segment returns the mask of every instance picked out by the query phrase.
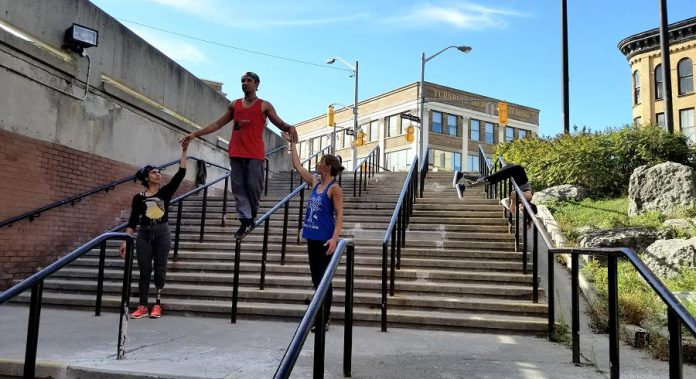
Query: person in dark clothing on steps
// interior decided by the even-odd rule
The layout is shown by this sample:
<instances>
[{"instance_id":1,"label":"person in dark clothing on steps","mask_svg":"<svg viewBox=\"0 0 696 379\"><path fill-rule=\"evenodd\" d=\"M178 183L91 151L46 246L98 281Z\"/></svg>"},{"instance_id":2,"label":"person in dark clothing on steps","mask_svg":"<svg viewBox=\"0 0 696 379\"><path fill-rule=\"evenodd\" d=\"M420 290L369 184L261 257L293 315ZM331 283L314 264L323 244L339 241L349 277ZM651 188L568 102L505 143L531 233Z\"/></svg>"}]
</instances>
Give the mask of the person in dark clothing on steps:
<instances>
[{"instance_id":1,"label":"person in dark clothing on steps","mask_svg":"<svg viewBox=\"0 0 696 379\"><path fill-rule=\"evenodd\" d=\"M131 318L138 319L144 317L159 318L162 313L162 308L160 303L161 291L165 283L167 261L171 245L171 236L168 221L168 211L171 199L185 177L187 160L186 155L187 147L183 145L181 155L179 170L166 185L161 186L161 173L158 167L148 165L140 169L135 176L147 190L137 194L133 197L130 217L125 233L131 234L135 233L136 227L139 226L136 242L136 251L139 270L139 304L135 311L131 313ZM148 300L150 279L153 269L154 260L154 278L156 290L156 304L148 311ZM119 253L121 257L125 257L126 244L124 240L120 246Z\"/></svg>"},{"instance_id":2,"label":"person in dark clothing on steps","mask_svg":"<svg viewBox=\"0 0 696 379\"><path fill-rule=\"evenodd\" d=\"M307 201L305 218L301 236L307 240L308 256L313 286L317 289L335 251L342 228L343 222L343 193L341 187L336 183L335 178L344 168L337 157L327 154L322 157L317 165L316 169L321 178L317 178L301 165L295 142L291 137L284 133L284 137L291 143L292 162L294 167L303 180L313 189ZM332 289L330 285L323 307L325 326L327 331L332 301ZM311 331L315 331L314 326Z\"/></svg>"}]
</instances>

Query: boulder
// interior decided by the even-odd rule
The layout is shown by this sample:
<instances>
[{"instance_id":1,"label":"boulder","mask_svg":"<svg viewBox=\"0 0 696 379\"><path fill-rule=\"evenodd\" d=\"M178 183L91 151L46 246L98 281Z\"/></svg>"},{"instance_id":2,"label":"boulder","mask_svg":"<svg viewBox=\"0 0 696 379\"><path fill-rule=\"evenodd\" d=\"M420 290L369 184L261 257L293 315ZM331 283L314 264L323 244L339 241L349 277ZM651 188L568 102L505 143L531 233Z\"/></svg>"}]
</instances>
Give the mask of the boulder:
<instances>
[{"instance_id":1,"label":"boulder","mask_svg":"<svg viewBox=\"0 0 696 379\"><path fill-rule=\"evenodd\" d=\"M682 207L690 207L696 204L696 179L694 171L691 167L672 162L665 162L651 167L647 166L641 166L635 169L630 177L628 194L629 202L629 215L634 216L647 211L656 210L666 213L670 213Z\"/></svg>"},{"instance_id":2,"label":"boulder","mask_svg":"<svg viewBox=\"0 0 696 379\"><path fill-rule=\"evenodd\" d=\"M643 251L657 240L662 239L666 237L666 232L641 228L616 228L614 229L605 229L592 231L579 237L578 242L580 247L626 247L638 251Z\"/></svg>"},{"instance_id":3,"label":"boulder","mask_svg":"<svg viewBox=\"0 0 696 379\"><path fill-rule=\"evenodd\" d=\"M663 222L663 227L670 228L680 231L686 231L693 227L694 227L694 225L691 220L687 219L668 219Z\"/></svg>"},{"instance_id":4,"label":"boulder","mask_svg":"<svg viewBox=\"0 0 696 379\"><path fill-rule=\"evenodd\" d=\"M585 198L589 195L587 190L581 187L567 184L551 187L550 187L541 191L536 192L533 197L533 202L539 204L546 204L550 202L569 201L579 201Z\"/></svg>"},{"instance_id":5,"label":"boulder","mask_svg":"<svg viewBox=\"0 0 696 379\"><path fill-rule=\"evenodd\" d=\"M643 259L647 266L657 275L662 278L672 278L677 276L681 267L696 268L696 237L689 239L680 239L660 240L656 241L647 248L645 253Z\"/></svg>"}]
</instances>

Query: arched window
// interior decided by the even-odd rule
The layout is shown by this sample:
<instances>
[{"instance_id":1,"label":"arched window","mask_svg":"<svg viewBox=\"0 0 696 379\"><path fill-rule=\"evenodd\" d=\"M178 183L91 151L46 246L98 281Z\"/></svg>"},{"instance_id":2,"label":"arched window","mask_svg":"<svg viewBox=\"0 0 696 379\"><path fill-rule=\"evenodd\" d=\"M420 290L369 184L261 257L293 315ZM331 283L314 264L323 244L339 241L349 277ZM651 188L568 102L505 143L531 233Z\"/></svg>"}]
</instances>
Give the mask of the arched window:
<instances>
[{"instance_id":1,"label":"arched window","mask_svg":"<svg viewBox=\"0 0 696 379\"><path fill-rule=\"evenodd\" d=\"M634 105L640 104L640 85L639 72L636 70L633 75L634 96Z\"/></svg>"},{"instance_id":2,"label":"arched window","mask_svg":"<svg viewBox=\"0 0 696 379\"><path fill-rule=\"evenodd\" d=\"M663 65L659 64L655 67L654 73L655 89L655 99L658 100L662 100L663 98L663 79L662 66Z\"/></svg>"},{"instance_id":3,"label":"arched window","mask_svg":"<svg viewBox=\"0 0 696 379\"><path fill-rule=\"evenodd\" d=\"M680 60L677 67L678 79L678 94L681 95L692 93L694 92L693 79L693 67L692 60L688 58L683 58L685 59Z\"/></svg>"}]
</instances>

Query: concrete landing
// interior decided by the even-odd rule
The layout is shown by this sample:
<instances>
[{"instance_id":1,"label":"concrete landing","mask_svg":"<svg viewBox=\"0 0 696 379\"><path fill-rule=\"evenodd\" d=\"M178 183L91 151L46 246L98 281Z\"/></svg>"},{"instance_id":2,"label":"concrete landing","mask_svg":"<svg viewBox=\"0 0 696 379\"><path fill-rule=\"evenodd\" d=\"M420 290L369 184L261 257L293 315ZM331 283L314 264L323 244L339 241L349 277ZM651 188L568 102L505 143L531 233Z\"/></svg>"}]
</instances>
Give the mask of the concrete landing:
<instances>
[{"instance_id":1,"label":"concrete landing","mask_svg":"<svg viewBox=\"0 0 696 379\"><path fill-rule=\"evenodd\" d=\"M37 375L41 377L68 378L119 378L123 377L204 378L271 378L296 328L297 323L248 320L238 320L237 324L230 324L229 319L170 316L154 319L130 320L128 324L127 356L125 360L115 360L118 319L115 313L106 313L98 318L87 312L43 308L41 320ZM354 327L353 378L600 378L608 376L590 365L576 367L571 362L571 352L567 347L534 337L403 329L391 328L386 334L373 327ZM25 345L28 307L20 305L0 306L0 377L16 375L21 376ZM325 378L342 378L343 325L332 324L327 335ZM310 334L292 377L303 378L312 376L313 334ZM641 377L639 372L631 372L629 359L622 357L622 377ZM689 377L691 372L685 366L685 377Z\"/></svg>"}]
</instances>

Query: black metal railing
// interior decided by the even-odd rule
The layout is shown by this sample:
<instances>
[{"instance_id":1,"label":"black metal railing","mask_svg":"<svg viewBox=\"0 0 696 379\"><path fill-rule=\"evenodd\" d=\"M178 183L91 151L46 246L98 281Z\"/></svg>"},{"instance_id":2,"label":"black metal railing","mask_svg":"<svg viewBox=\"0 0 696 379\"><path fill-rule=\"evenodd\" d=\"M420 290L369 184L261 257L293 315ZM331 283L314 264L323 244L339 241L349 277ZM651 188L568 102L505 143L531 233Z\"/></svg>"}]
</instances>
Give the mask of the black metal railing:
<instances>
[{"instance_id":1,"label":"black metal railing","mask_svg":"<svg viewBox=\"0 0 696 379\"><path fill-rule=\"evenodd\" d=\"M537 267L540 235L547 250L548 268L548 286L547 290L548 304L548 338L551 339L555 328L555 304L554 259L556 254L569 254L571 258L571 318L572 359L574 363L580 364L580 352L579 321L580 317L579 296L579 255L600 255L606 257L608 277L609 345L610 377L615 379L620 377L618 289L618 258L626 258L667 307L669 342L669 378L683 378L682 326L696 338L696 320L639 257L633 250L626 248L555 248L551 238L540 220L533 216L533 211L523 192L512 178L510 184L516 195L514 206L516 210L514 220L516 229L529 224L529 229L525 229L523 246L525 259L528 246L527 234L532 233L532 247L534 302L538 302L538 278ZM522 220L518 215L522 207ZM505 164L501 157L500 164Z\"/></svg>"},{"instance_id":2,"label":"black metal railing","mask_svg":"<svg viewBox=\"0 0 696 379\"><path fill-rule=\"evenodd\" d=\"M231 322L236 324L239 281L241 254L241 245L244 238L257 227L263 223L264 227L262 254L259 287L262 291L265 287L265 275L267 258L270 217L278 211L282 207L284 208L283 231L281 246L281 265L285 265L285 257L287 241L287 233L289 214L289 203L295 196L300 195L299 206L299 212L297 224L297 238L298 244L303 220L303 215L304 191L307 186L307 183L302 183L257 220L250 230L245 234L235 239L235 247L234 268L232 305Z\"/></svg>"},{"instance_id":3,"label":"black metal railing","mask_svg":"<svg viewBox=\"0 0 696 379\"><path fill-rule=\"evenodd\" d=\"M406 177L389 224L386 230L382 245L382 291L381 314L381 331L387 332L387 264L389 245L391 241L389 292L389 296L394 296L395 290L395 283L396 269L400 269L401 253L402 247L405 247L406 239L406 230L408 226L418 191L418 157L416 156Z\"/></svg>"},{"instance_id":4,"label":"black metal railing","mask_svg":"<svg viewBox=\"0 0 696 379\"><path fill-rule=\"evenodd\" d=\"M369 178L374 177L380 166L380 149L377 145L369 154L357 163L353 171L353 197L361 197L363 191L367 191L367 187Z\"/></svg>"},{"instance_id":5,"label":"black metal railing","mask_svg":"<svg viewBox=\"0 0 696 379\"><path fill-rule=\"evenodd\" d=\"M122 359L125 355L125 329L127 321L128 307L130 296L130 289L134 241L128 234L124 233L107 232L97 237L26 279L0 294L0 306L31 288L30 307L24 365L24 378L31 378L35 377L37 351L44 280L51 275L88 252L97 246L102 245L108 240L126 240L126 252L123 277L122 293L120 306L119 329L117 344L117 359Z\"/></svg>"},{"instance_id":6,"label":"black metal railing","mask_svg":"<svg viewBox=\"0 0 696 379\"><path fill-rule=\"evenodd\" d=\"M423 199L423 191L425 186L425 182L427 175L429 171L429 150L426 146L425 152L426 151L424 158L422 162L422 166L420 170L419 180L420 186L419 197Z\"/></svg>"},{"instance_id":7,"label":"black metal railing","mask_svg":"<svg viewBox=\"0 0 696 379\"><path fill-rule=\"evenodd\" d=\"M316 325L314 348L313 378L324 378L325 327L324 312L323 307L328 290L344 251L346 252L345 294L343 372L344 377L351 377L352 353L353 300L354 249L353 241L340 239L336 250L308 307L294 334L292 339L275 373L274 378L289 378L308 335L312 324Z\"/></svg>"}]
</instances>

